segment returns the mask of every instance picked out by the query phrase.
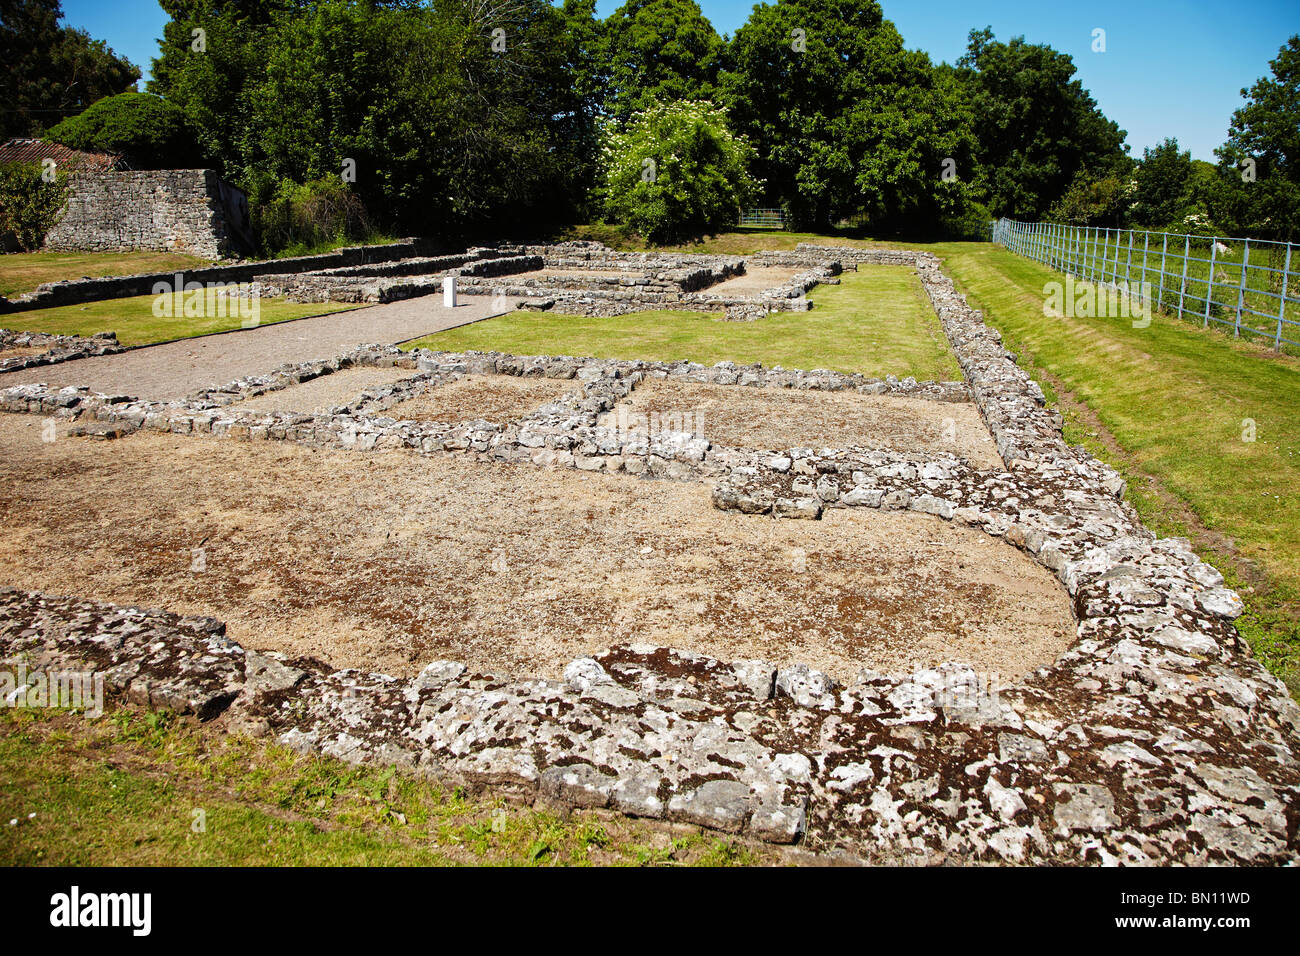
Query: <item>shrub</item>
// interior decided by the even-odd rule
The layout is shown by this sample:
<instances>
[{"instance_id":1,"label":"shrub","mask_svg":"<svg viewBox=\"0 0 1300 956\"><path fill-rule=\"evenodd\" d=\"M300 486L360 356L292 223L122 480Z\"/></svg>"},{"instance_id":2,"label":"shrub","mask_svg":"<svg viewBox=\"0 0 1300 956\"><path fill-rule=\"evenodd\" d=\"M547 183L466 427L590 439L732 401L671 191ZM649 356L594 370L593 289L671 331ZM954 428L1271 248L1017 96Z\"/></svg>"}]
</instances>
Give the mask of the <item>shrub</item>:
<instances>
[{"instance_id":1,"label":"shrub","mask_svg":"<svg viewBox=\"0 0 1300 956\"><path fill-rule=\"evenodd\" d=\"M193 168L205 164L187 115L177 106L151 94L124 93L101 99L76 116L63 120L46 133L47 138L71 148L88 151L122 154L130 167L137 169Z\"/></svg>"},{"instance_id":2,"label":"shrub","mask_svg":"<svg viewBox=\"0 0 1300 956\"><path fill-rule=\"evenodd\" d=\"M626 126L607 128L600 156L603 200L608 214L636 228L649 242L664 243L714 232L737 223L741 207L751 201L759 186L748 171L755 153L746 140L729 132L724 113L709 103L688 101L658 106L632 116Z\"/></svg>"},{"instance_id":3,"label":"shrub","mask_svg":"<svg viewBox=\"0 0 1300 956\"><path fill-rule=\"evenodd\" d=\"M363 201L338 178L324 177L301 185L286 181L278 184L263 182L254 186L250 203L253 226L265 251L278 256L307 254L330 248L349 241L361 241L372 237L372 225Z\"/></svg>"},{"instance_id":4,"label":"shrub","mask_svg":"<svg viewBox=\"0 0 1300 956\"><path fill-rule=\"evenodd\" d=\"M0 166L0 235L12 233L21 249L30 251L40 247L47 233L57 220L66 200L67 188L66 175L59 171L51 182L42 176L42 168L36 164L12 163Z\"/></svg>"}]
</instances>

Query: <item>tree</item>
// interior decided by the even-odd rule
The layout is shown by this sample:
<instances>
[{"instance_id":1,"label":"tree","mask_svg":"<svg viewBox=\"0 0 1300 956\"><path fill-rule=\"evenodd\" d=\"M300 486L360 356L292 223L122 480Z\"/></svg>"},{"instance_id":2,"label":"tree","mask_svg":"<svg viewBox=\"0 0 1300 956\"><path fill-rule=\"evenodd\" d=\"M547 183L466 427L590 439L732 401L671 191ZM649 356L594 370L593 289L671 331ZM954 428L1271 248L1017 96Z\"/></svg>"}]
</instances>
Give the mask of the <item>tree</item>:
<instances>
[{"instance_id":1,"label":"tree","mask_svg":"<svg viewBox=\"0 0 1300 956\"><path fill-rule=\"evenodd\" d=\"M628 0L602 24L596 41L597 60L602 71L603 104L606 111L622 122L633 113L651 107L656 103L683 100L712 100L725 45L694 0Z\"/></svg>"},{"instance_id":2,"label":"tree","mask_svg":"<svg viewBox=\"0 0 1300 956\"><path fill-rule=\"evenodd\" d=\"M1126 178L1131 162L1125 153L1124 132L1102 114L1093 99L1073 76L1076 71L1072 58L1045 45L1029 44L1020 36L1007 43L996 42L991 29L971 30L967 54L958 63L968 87L975 124L980 188L993 214L1027 220L1040 218L1057 197L1062 195L1086 165L1097 178Z\"/></svg>"},{"instance_id":3,"label":"tree","mask_svg":"<svg viewBox=\"0 0 1300 956\"><path fill-rule=\"evenodd\" d=\"M120 154L133 169L191 168L204 165L189 119L179 107L151 94L124 93L97 101L79 115L65 119L47 133L49 139L75 149Z\"/></svg>"},{"instance_id":4,"label":"tree","mask_svg":"<svg viewBox=\"0 0 1300 956\"><path fill-rule=\"evenodd\" d=\"M51 180L38 163L10 163L0 165L0 237L11 233L19 248L26 250L39 249L47 232L56 222L65 205L67 190L67 174L60 169Z\"/></svg>"},{"instance_id":5,"label":"tree","mask_svg":"<svg viewBox=\"0 0 1300 956\"><path fill-rule=\"evenodd\" d=\"M35 136L67 116L75 115L100 98L130 90L141 76L139 69L109 49L103 41L93 40L83 31L57 25L62 13L59 0L0 0L0 62L5 63L0 75L0 141L15 136Z\"/></svg>"},{"instance_id":6,"label":"tree","mask_svg":"<svg viewBox=\"0 0 1300 956\"><path fill-rule=\"evenodd\" d=\"M593 105L573 76L586 54L566 27L590 16L590 2L574 0L560 10L544 0L436 0L426 3L326 0L316 3L165 0L174 21L167 26L151 89L182 105L199 126L203 143L213 151L227 176L247 190L254 205L297 194L293 187L333 177L349 183L379 227L463 239L473 234L497 233L542 219L571 217L591 185L595 145ZM206 50L194 51L193 30L203 29Z\"/></svg>"},{"instance_id":7,"label":"tree","mask_svg":"<svg viewBox=\"0 0 1300 956\"><path fill-rule=\"evenodd\" d=\"M1193 168L1190 152L1179 151L1177 139L1168 138L1154 148L1146 148L1135 174L1130 215L1136 225L1164 228L1180 220L1191 200Z\"/></svg>"},{"instance_id":8,"label":"tree","mask_svg":"<svg viewBox=\"0 0 1300 956\"><path fill-rule=\"evenodd\" d=\"M1128 204L1129 186L1115 174L1099 175L1084 167L1076 176L1070 186L1048 212L1048 217L1051 221L1083 226L1119 227L1123 221Z\"/></svg>"},{"instance_id":9,"label":"tree","mask_svg":"<svg viewBox=\"0 0 1300 956\"><path fill-rule=\"evenodd\" d=\"M650 242L662 243L700 236L736 224L741 207L752 199L758 187L748 172L754 153L748 143L730 133L724 113L707 102L686 101L655 106L635 116L621 129L611 125L601 151L602 189L608 214L631 225Z\"/></svg>"},{"instance_id":10,"label":"tree","mask_svg":"<svg viewBox=\"0 0 1300 956\"><path fill-rule=\"evenodd\" d=\"M1300 35L1293 35L1281 48L1277 57L1269 62L1273 77L1262 77L1249 89L1240 90L1247 103L1233 114L1227 141L1216 153L1220 160L1221 180L1212 201L1215 218L1234 231L1289 241L1295 236L1300 216Z\"/></svg>"},{"instance_id":11,"label":"tree","mask_svg":"<svg viewBox=\"0 0 1300 956\"><path fill-rule=\"evenodd\" d=\"M785 204L797 227L826 228L842 216L865 212L874 229L893 230L932 224L942 215L959 213L967 196L966 179L973 171L973 144L951 106L953 88L938 81L926 54L904 50L901 37L874 0L849 5L829 0L779 0L773 5L758 5L734 38L720 85L736 129L759 147L757 172L766 182L766 200Z\"/></svg>"}]
</instances>

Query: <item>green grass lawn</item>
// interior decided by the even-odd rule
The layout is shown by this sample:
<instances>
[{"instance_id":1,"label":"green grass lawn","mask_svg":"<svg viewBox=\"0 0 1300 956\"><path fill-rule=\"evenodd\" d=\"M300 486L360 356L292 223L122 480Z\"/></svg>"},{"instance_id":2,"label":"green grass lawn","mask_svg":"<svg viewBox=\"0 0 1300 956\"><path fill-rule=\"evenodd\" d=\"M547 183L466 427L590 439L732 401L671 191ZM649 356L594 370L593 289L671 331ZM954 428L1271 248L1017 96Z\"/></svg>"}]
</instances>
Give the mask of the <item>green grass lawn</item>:
<instances>
[{"instance_id":1,"label":"green grass lawn","mask_svg":"<svg viewBox=\"0 0 1300 956\"><path fill-rule=\"evenodd\" d=\"M144 296L109 300L0 315L0 327L10 327L20 330L69 335L89 335L103 331L116 331L120 343L129 346L144 345L241 328L244 321L233 304L228 305L225 316L188 317L175 314L183 311L183 305L173 310L173 317L158 317L152 312L156 296ZM265 325L305 317L359 308L353 303L295 303L280 299L262 299L259 304L259 324Z\"/></svg>"},{"instance_id":2,"label":"green grass lawn","mask_svg":"<svg viewBox=\"0 0 1300 956\"><path fill-rule=\"evenodd\" d=\"M1300 693L1300 404L1300 361L1158 313L1148 328L1135 328L1128 318L1073 318L1044 315L1044 282L1064 280L1061 274L987 243L954 243L919 246L941 255L959 287L1003 337L1066 416L1066 437L1119 469L1129 480L1129 497L1150 527L1163 534L1187 535L1243 594L1249 612L1237 623L1263 660ZM1253 420L1255 441L1243 441L1249 427Z\"/></svg>"},{"instance_id":3,"label":"green grass lawn","mask_svg":"<svg viewBox=\"0 0 1300 956\"><path fill-rule=\"evenodd\" d=\"M391 768L361 767L322 757L306 757L267 742L242 738L165 713L118 708L93 721L68 711L0 709L0 865L134 866L139 865L740 865L778 861L780 851L747 845L697 831L671 830L641 821L576 812L566 819L552 812L467 796Z\"/></svg>"},{"instance_id":4,"label":"green grass lawn","mask_svg":"<svg viewBox=\"0 0 1300 956\"><path fill-rule=\"evenodd\" d=\"M841 286L820 286L809 293L815 307L807 313L776 313L756 322L727 322L707 313L656 311L602 318L522 311L429 336L409 345L449 351L494 350L523 354L562 354L649 360L690 360L706 364L725 360L808 369L823 368L881 376L888 374L925 380L954 380L962 377L939 323L913 271L901 266L864 266L857 272L845 272Z\"/></svg>"},{"instance_id":5,"label":"green grass lawn","mask_svg":"<svg viewBox=\"0 0 1300 956\"><path fill-rule=\"evenodd\" d=\"M91 277L117 276L195 268L210 265L209 261L186 255L154 252L107 253L52 252L0 254L0 296L11 298L34 290L42 283Z\"/></svg>"}]
</instances>

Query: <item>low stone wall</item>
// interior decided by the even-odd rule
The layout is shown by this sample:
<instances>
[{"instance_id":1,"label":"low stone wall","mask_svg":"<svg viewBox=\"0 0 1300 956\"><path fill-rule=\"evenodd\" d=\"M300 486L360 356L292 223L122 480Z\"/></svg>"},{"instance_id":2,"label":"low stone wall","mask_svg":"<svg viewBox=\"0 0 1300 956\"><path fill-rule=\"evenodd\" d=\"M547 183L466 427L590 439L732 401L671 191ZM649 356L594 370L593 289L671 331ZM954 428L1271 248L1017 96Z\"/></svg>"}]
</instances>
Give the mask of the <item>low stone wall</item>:
<instances>
[{"instance_id":1,"label":"low stone wall","mask_svg":"<svg viewBox=\"0 0 1300 956\"><path fill-rule=\"evenodd\" d=\"M539 257L522 256L472 260L463 255L418 260L420 273L407 275L404 262L394 263L392 277L382 274L383 267L362 267L287 275L264 275L257 278L256 289L263 296L283 296L294 302L351 302L384 303L438 293L442 290L444 277L451 275L468 277L467 282L476 278L512 274L541 266Z\"/></svg>"},{"instance_id":2,"label":"low stone wall","mask_svg":"<svg viewBox=\"0 0 1300 956\"><path fill-rule=\"evenodd\" d=\"M423 254L424 242L417 239L406 239L389 245L348 247L318 255L252 262L235 263L168 272L141 273L129 276L78 279L42 284L33 292L11 300L0 297L0 314L95 301L151 294L156 283L190 282L209 283L251 282L263 275L301 273L336 267L397 260Z\"/></svg>"},{"instance_id":3,"label":"low stone wall","mask_svg":"<svg viewBox=\"0 0 1300 956\"><path fill-rule=\"evenodd\" d=\"M89 337L70 336L0 329L0 373L42 366L93 356L111 354L124 350L118 343L114 332L101 332ZM24 349L41 348L42 352L24 356L4 357L4 349Z\"/></svg>"}]
</instances>

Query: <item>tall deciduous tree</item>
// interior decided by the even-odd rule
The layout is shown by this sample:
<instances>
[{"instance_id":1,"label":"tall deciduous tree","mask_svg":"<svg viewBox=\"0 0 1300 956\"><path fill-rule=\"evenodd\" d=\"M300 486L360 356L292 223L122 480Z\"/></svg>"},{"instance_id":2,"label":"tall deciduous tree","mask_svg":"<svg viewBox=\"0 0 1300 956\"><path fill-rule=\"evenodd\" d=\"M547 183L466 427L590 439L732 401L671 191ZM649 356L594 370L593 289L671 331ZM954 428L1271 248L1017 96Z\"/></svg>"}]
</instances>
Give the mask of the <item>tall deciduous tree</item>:
<instances>
[{"instance_id":1,"label":"tall deciduous tree","mask_svg":"<svg viewBox=\"0 0 1300 956\"><path fill-rule=\"evenodd\" d=\"M1191 199L1193 168L1190 151L1180 151L1177 139L1168 138L1154 148L1146 148L1135 172L1130 217L1135 224L1151 227L1166 227L1178 222Z\"/></svg>"},{"instance_id":2,"label":"tall deciduous tree","mask_svg":"<svg viewBox=\"0 0 1300 956\"><path fill-rule=\"evenodd\" d=\"M1233 114L1227 142L1217 151L1222 177L1211 201L1213 216L1222 228L1291 241L1300 227L1300 35L1292 35L1269 64L1272 75L1260 78L1251 88L1240 90L1247 103Z\"/></svg>"},{"instance_id":3,"label":"tall deciduous tree","mask_svg":"<svg viewBox=\"0 0 1300 956\"><path fill-rule=\"evenodd\" d=\"M694 0L628 0L601 25L597 43L597 57L601 65L605 109L621 122L634 112L648 108L659 102L712 99L725 47L724 42Z\"/></svg>"},{"instance_id":4,"label":"tall deciduous tree","mask_svg":"<svg viewBox=\"0 0 1300 956\"><path fill-rule=\"evenodd\" d=\"M167 0L172 16L151 89L182 105L204 131L208 149L222 158L224 170L259 201L284 193L291 186L356 173L351 185L383 226L449 237L571 215L590 181L593 149L592 114L570 71L581 54L565 27L568 18L581 16L579 3L568 14L543 0L438 0L425 4L322 0L316 3Z\"/></svg>"},{"instance_id":5,"label":"tall deciduous tree","mask_svg":"<svg viewBox=\"0 0 1300 956\"><path fill-rule=\"evenodd\" d=\"M901 36L874 0L852 4L826 0L779 0L775 4L756 6L749 20L735 35L722 85L735 125L759 150L758 175L767 181L767 201L784 201L797 225L824 228L843 215L865 213L874 229L931 227L939 217L959 212L965 200L967 180L973 171L972 145L957 116L952 86L939 82L926 54L904 49Z\"/></svg>"},{"instance_id":6,"label":"tall deciduous tree","mask_svg":"<svg viewBox=\"0 0 1300 956\"><path fill-rule=\"evenodd\" d=\"M1123 143L1125 133L1101 113L1095 101L1074 77L1076 70L1072 58L1045 45L1031 44L1017 36L1008 43L997 42L990 29L971 31L967 53L958 63L969 86L979 167L979 185L993 214L1028 220L1041 217L1086 166L1098 179L1126 175L1130 164Z\"/></svg>"},{"instance_id":7,"label":"tall deciduous tree","mask_svg":"<svg viewBox=\"0 0 1300 956\"><path fill-rule=\"evenodd\" d=\"M102 41L92 39L86 32L58 25L62 10L58 0L0 0L0 131L0 141L13 136L35 136L69 116L75 115L104 97L132 90L141 73L132 63L116 54Z\"/></svg>"}]
</instances>

